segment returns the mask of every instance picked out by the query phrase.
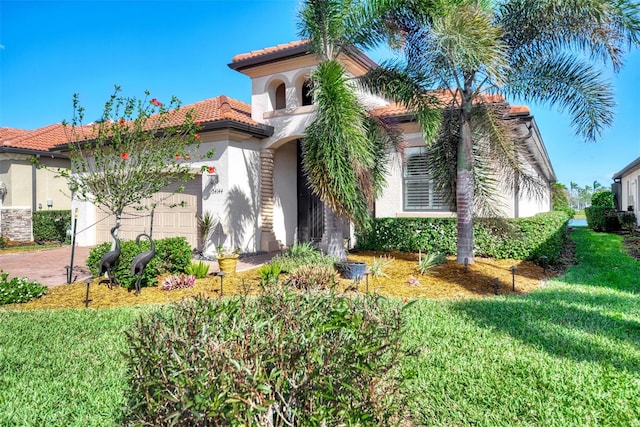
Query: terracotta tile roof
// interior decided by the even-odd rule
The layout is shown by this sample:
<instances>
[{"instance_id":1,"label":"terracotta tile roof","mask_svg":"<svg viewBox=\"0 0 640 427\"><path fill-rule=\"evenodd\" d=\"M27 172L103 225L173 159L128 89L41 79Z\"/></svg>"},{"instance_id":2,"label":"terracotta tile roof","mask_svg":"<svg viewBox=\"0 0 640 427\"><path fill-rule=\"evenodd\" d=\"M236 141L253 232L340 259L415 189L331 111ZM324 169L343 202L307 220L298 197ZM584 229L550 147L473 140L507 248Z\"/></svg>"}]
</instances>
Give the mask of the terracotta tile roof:
<instances>
[{"instance_id":1,"label":"terracotta tile roof","mask_svg":"<svg viewBox=\"0 0 640 427\"><path fill-rule=\"evenodd\" d=\"M252 51L248 53L239 54L234 56L232 59L232 63L234 63L249 59L255 58L277 52L285 51L285 50L306 45L308 44L308 40L299 40L295 41L270 47Z\"/></svg>"},{"instance_id":2,"label":"terracotta tile roof","mask_svg":"<svg viewBox=\"0 0 640 427\"><path fill-rule=\"evenodd\" d=\"M217 97L182 106L179 110L170 112L168 126L181 124L190 108L195 110L195 120L203 124L219 121L228 120L252 126L262 126L257 122L251 119L251 106L243 102L222 95ZM45 151L57 146L65 145L69 140L71 133L70 127L65 128L60 124L53 124L33 130L25 130L9 128L0 128L0 147ZM92 131L92 125L86 125L76 131L84 131L89 138Z\"/></svg>"},{"instance_id":3,"label":"terracotta tile roof","mask_svg":"<svg viewBox=\"0 0 640 427\"><path fill-rule=\"evenodd\" d=\"M259 126L260 124L251 118L251 106L245 103L223 95L197 102L193 104L182 106L180 110L182 113L179 117L184 118L184 114L190 109L194 109L196 114L195 120L203 123L224 120L231 120L251 125Z\"/></svg>"},{"instance_id":4,"label":"terracotta tile roof","mask_svg":"<svg viewBox=\"0 0 640 427\"><path fill-rule=\"evenodd\" d=\"M3 127L1 128L0 129L0 146L5 141L25 134L29 132L28 130L19 129L15 128Z\"/></svg>"},{"instance_id":5,"label":"terracotta tile roof","mask_svg":"<svg viewBox=\"0 0 640 427\"><path fill-rule=\"evenodd\" d=\"M67 137L64 127L60 124L54 124L29 131L24 131L10 139L6 139L3 137L0 143L0 147L9 147L23 149L42 151L47 151L51 148L57 145L66 143Z\"/></svg>"},{"instance_id":6,"label":"terracotta tile roof","mask_svg":"<svg viewBox=\"0 0 640 427\"><path fill-rule=\"evenodd\" d=\"M371 113L376 116L386 117L401 116L411 113L404 106L394 103L390 103L390 104L371 110ZM449 92L441 91L433 91L432 93L440 103L446 106L452 102L452 98ZM486 94L482 96L486 102L505 102L505 96L493 94ZM514 114L521 113L529 113L530 111L529 107L525 106L510 106L510 113Z\"/></svg>"}]
</instances>

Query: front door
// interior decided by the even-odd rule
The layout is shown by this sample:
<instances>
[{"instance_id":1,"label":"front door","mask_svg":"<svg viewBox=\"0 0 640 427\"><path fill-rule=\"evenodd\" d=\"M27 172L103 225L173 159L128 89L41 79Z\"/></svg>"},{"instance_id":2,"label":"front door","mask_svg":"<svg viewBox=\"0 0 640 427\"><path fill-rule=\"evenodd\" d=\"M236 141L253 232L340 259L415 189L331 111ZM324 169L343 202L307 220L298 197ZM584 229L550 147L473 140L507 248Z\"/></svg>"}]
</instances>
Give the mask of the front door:
<instances>
[{"instance_id":1,"label":"front door","mask_svg":"<svg viewBox=\"0 0 640 427\"><path fill-rule=\"evenodd\" d=\"M324 228L323 204L317 195L313 194L308 185L307 179L302 167L302 139L297 142L297 174L298 216L298 242L309 242L318 243L321 241Z\"/></svg>"}]
</instances>

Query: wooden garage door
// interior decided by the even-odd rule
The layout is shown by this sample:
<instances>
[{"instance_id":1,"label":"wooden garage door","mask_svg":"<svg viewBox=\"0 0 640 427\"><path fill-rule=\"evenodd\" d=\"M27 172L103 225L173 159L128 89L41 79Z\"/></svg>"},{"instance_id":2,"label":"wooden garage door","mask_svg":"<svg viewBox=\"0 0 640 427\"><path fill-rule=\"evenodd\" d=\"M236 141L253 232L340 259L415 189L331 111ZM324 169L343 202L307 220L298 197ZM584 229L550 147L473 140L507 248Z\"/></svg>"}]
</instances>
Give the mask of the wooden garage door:
<instances>
[{"instance_id":1,"label":"wooden garage door","mask_svg":"<svg viewBox=\"0 0 640 427\"><path fill-rule=\"evenodd\" d=\"M185 188L184 192L172 194L178 184L170 186L155 195L144 205L151 206L153 201L157 204L154 212L152 236L154 240L169 237L175 237L182 236L186 238L192 248L198 248L197 225L197 219L201 212L201 177L196 177L195 179L183 184ZM150 210L141 210L127 209L123 214L122 222L119 231L119 238L125 240L135 240L136 236L142 233L149 233L150 223ZM115 217L98 209L96 213L97 224L96 231L96 240L97 244L107 241L111 241L110 230L115 224Z\"/></svg>"}]
</instances>

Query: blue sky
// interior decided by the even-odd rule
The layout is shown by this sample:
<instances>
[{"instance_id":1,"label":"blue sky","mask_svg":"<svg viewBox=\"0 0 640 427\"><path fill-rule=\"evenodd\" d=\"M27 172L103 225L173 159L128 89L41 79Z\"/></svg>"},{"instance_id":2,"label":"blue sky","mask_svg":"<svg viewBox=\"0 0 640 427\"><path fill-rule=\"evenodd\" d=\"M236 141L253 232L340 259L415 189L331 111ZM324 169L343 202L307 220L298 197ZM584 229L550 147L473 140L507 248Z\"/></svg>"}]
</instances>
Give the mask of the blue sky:
<instances>
[{"instance_id":1,"label":"blue sky","mask_svg":"<svg viewBox=\"0 0 640 427\"><path fill-rule=\"evenodd\" d=\"M158 99L167 100L175 94L185 105L222 94L249 103L251 86L249 78L227 67L234 55L299 39L297 27L298 0L113 1L58 1L0 0L0 127L33 129L72 118L72 94L78 93L88 119L97 119L115 84L122 86L123 95L141 97L147 89ZM583 187L596 181L609 187L612 174L640 156L640 117L637 104L640 97L640 51L632 51L621 73L611 77L617 102L615 121L597 143L587 143L574 135L566 115L545 106L531 106L559 181L567 186L573 181Z\"/></svg>"}]
</instances>

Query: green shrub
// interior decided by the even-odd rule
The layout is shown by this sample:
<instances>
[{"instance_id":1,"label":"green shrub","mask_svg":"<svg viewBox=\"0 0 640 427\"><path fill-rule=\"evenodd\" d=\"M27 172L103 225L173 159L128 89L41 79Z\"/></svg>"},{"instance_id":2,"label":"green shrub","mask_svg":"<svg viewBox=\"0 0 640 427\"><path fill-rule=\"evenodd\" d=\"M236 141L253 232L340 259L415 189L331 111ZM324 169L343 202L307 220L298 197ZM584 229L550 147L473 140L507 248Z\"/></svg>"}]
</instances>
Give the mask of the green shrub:
<instances>
[{"instance_id":1,"label":"green shrub","mask_svg":"<svg viewBox=\"0 0 640 427\"><path fill-rule=\"evenodd\" d=\"M527 218L505 219L477 219L474 223L475 255L502 259L518 259L538 262L543 255L552 263L559 259L568 242L567 227L569 218L565 212L554 211ZM417 252L441 252L447 255L456 254L457 223L455 218L377 218L372 221L371 231L357 234L357 250Z\"/></svg>"},{"instance_id":2,"label":"green shrub","mask_svg":"<svg viewBox=\"0 0 640 427\"><path fill-rule=\"evenodd\" d=\"M128 340L129 396L125 421L134 425L245 426L282 426L395 425L404 417L405 399L402 384L401 360L410 355L401 342L404 324L401 306L374 295L355 298L326 293L292 293L283 288L274 288L272 292L253 297L237 297L221 299L196 298L184 301L140 319L126 335Z\"/></svg>"},{"instance_id":3,"label":"green shrub","mask_svg":"<svg viewBox=\"0 0 640 427\"><path fill-rule=\"evenodd\" d=\"M384 270L392 265L395 259L389 255L385 255L378 258L374 256L372 264L369 269L371 273L372 277L376 278L379 277L389 277Z\"/></svg>"},{"instance_id":4,"label":"green shrub","mask_svg":"<svg viewBox=\"0 0 640 427\"><path fill-rule=\"evenodd\" d=\"M184 272L186 268L191 262L191 248L184 237L174 237L155 241L156 253L147 266L141 282L141 287L156 285L158 276L167 273L174 274ZM150 250L150 243L145 240L140 242L140 247L133 241L121 241L121 254L114 268L115 277L122 287L129 289L134 289L136 277L131 275L130 269L132 261L139 253ZM111 249L111 242L106 242L92 249L87 260L87 265L94 277L99 275L99 265L102 255Z\"/></svg>"},{"instance_id":5,"label":"green shrub","mask_svg":"<svg viewBox=\"0 0 640 427\"><path fill-rule=\"evenodd\" d=\"M585 208L585 215L587 220L587 224L592 230L602 232L609 232L618 231L622 228L615 208L600 206L592 206Z\"/></svg>"},{"instance_id":6,"label":"green shrub","mask_svg":"<svg viewBox=\"0 0 640 427\"><path fill-rule=\"evenodd\" d=\"M278 284L279 276L282 270L278 262L273 261L263 265L259 268L257 272L260 277L260 285L264 287L265 286L274 286Z\"/></svg>"},{"instance_id":7,"label":"green shrub","mask_svg":"<svg viewBox=\"0 0 640 427\"><path fill-rule=\"evenodd\" d=\"M600 207L613 208L615 207L614 200L614 195L612 191L608 190L604 191L594 192L591 199L591 207Z\"/></svg>"},{"instance_id":8,"label":"green shrub","mask_svg":"<svg viewBox=\"0 0 640 427\"><path fill-rule=\"evenodd\" d=\"M332 266L320 265L310 265L312 264L299 267L290 272L287 284L299 290L322 290L331 289L338 284L338 274Z\"/></svg>"},{"instance_id":9,"label":"green shrub","mask_svg":"<svg viewBox=\"0 0 640 427\"><path fill-rule=\"evenodd\" d=\"M205 278L207 275L210 267L209 264L202 262L204 261L199 261L198 263L192 262L185 267L185 273L192 275L199 279Z\"/></svg>"},{"instance_id":10,"label":"green shrub","mask_svg":"<svg viewBox=\"0 0 640 427\"><path fill-rule=\"evenodd\" d=\"M8 278L9 274L0 269L0 305L27 302L34 298L38 298L46 293L47 289L48 288L34 281L30 281L26 278L13 277L10 281Z\"/></svg>"},{"instance_id":11,"label":"green shrub","mask_svg":"<svg viewBox=\"0 0 640 427\"><path fill-rule=\"evenodd\" d=\"M637 220L636 216L633 212L627 211L622 212L618 212L618 218L621 228L627 231L633 232L637 226Z\"/></svg>"},{"instance_id":12,"label":"green shrub","mask_svg":"<svg viewBox=\"0 0 640 427\"><path fill-rule=\"evenodd\" d=\"M46 242L49 241L57 241L64 242L68 240L67 229L71 227L71 210L48 210L46 211L35 211L33 214L33 230L34 240Z\"/></svg>"},{"instance_id":13,"label":"green shrub","mask_svg":"<svg viewBox=\"0 0 640 427\"><path fill-rule=\"evenodd\" d=\"M273 261L277 262L280 267L282 272L286 273L290 272L299 267L306 265L319 265L332 266L336 259L332 257L323 254L315 247L308 243L296 243L284 253L273 258Z\"/></svg>"},{"instance_id":14,"label":"green shrub","mask_svg":"<svg viewBox=\"0 0 640 427\"><path fill-rule=\"evenodd\" d=\"M445 262L446 260L446 256L439 252L433 252L422 255L422 253L419 257L417 268L418 272L423 275L427 274L435 267Z\"/></svg>"}]
</instances>

